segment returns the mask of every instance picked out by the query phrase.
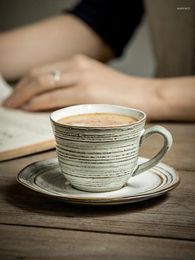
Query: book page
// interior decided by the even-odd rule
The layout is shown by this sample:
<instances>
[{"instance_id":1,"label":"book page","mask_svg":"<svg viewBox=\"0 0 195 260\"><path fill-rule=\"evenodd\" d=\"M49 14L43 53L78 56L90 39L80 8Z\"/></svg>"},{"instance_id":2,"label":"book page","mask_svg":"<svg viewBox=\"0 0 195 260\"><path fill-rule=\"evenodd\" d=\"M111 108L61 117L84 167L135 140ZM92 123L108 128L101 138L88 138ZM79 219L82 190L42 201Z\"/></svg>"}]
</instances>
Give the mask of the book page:
<instances>
[{"instance_id":1,"label":"book page","mask_svg":"<svg viewBox=\"0 0 195 260\"><path fill-rule=\"evenodd\" d=\"M0 160L3 160L21 156L27 154L45 150L54 147L54 139L53 135L50 121L49 117L49 113L34 113L26 112L21 110L13 109L8 109L0 106ZM10 94L12 90L10 86L0 77L0 103ZM29 148L32 147L32 149Z\"/></svg>"}]
</instances>

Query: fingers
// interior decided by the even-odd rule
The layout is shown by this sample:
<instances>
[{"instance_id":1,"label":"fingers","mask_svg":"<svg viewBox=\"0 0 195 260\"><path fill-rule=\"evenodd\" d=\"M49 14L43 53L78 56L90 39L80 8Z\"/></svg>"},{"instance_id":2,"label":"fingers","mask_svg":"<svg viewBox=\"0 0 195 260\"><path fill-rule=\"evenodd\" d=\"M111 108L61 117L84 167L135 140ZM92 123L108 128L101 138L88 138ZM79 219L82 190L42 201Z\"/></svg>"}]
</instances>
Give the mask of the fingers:
<instances>
[{"instance_id":1,"label":"fingers","mask_svg":"<svg viewBox=\"0 0 195 260\"><path fill-rule=\"evenodd\" d=\"M82 55L77 55L67 60L42 67L34 70L27 76L19 82L19 83L15 88L11 96L4 102L4 106L12 108L20 108L25 106L26 109L31 109L38 110L38 105L42 109L49 109L54 106L54 102L58 106L62 106L67 105L67 99L65 98L65 104L61 101L64 97L59 97L57 93L62 93L57 91L61 88L65 88L73 86L84 86L89 80L89 74L91 78L92 72L91 67L93 63L91 59ZM48 101L49 104L46 105L45 99L51 98L57 94L57 100ZM68 90L66 94L68 96L70 91L70 99L69 104L73 104L73 100L71 99L73 90ZM59 77L55 78L54 73L52 73L57 70L60 71ZM45 93L45 96L42 94Z\"/></svg>"},{"instance_id":2,"label":"fingers","mask_svg":"<svg viewBox=\"0 0 195 260\"><path fill-rule=\"evenodd\" d=\"M59 80L55 80L53 75L51 73L49 74L41 74L35 77L34 79L30 78L26 78L21 81L15 88L15 89L12 94L4 103L5 106L15 108L23 106L23 105L35 96L41 93L48 91L50 91L56 88L64 87L68 86L75 85L78 79L78 73L75 71L66 71L68 72L61 73L60 76Z\"/></svg>"},{"instance_id":3,"label":"fingers","mask_svg":"<svg viewBox=\"0 0 195 260\"><path fill-rule=\"evenodd\" d=\"M31 111L43 111L50 110L75 104L84 103L88 102L87 99L86 95L83 94L83 91L81 91L81 88L76 86L71 86L73 87L63 89L59 89L36 96L33 98L26 104L22 107L24 110Z\"/></svg>"},{"instance_id":4,"label":"fingers","mask_svg":"<svg viewBox=\"0 0 195 260\"><path fill-rule=\"evenodd\" d=\"M52 90L56 88L65 87L77 84L82 78L81 74L85 74L84 72L88 66L89 61L90 59L81 55L78 55L64 61L45 66L34 70L18 84L10 97L5 101L3 105L7 107L13 108L17 108L21 107L35 96L44 92ZM57 70L61 71L59 80L56 80L52 73Z\"/></svg>"}]
</instances>

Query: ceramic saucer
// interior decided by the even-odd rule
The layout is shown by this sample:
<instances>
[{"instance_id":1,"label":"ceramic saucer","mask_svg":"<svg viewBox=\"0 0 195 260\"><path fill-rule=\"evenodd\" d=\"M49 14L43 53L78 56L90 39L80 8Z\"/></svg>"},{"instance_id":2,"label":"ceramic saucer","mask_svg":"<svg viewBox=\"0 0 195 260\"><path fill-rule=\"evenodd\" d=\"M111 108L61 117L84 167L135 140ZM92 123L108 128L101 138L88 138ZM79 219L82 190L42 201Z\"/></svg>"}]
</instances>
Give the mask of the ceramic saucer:
<instances>
[{"instance_id":1,"label":"ceramic saucer","mask_svg":"<svg viewBox=\"0 0 195 260\"><path fill-rule=\"evenodd\" d=\"M103 205L112 204L119 204L137 202L161 195L175 188L179 183L179 177L173 168L161 163L149 170L137 176L131 178L125 186L119 190L110 192L94 193L81 191L73 188L61 173L59 167L57 159L51 159L33 163L21 170L17 177L18 182L30 189L50 197L63 200L67 202L83 204ZM139 158L139 162L140 164L148 159L143 158Z\"/></svg>"}]
</instances>

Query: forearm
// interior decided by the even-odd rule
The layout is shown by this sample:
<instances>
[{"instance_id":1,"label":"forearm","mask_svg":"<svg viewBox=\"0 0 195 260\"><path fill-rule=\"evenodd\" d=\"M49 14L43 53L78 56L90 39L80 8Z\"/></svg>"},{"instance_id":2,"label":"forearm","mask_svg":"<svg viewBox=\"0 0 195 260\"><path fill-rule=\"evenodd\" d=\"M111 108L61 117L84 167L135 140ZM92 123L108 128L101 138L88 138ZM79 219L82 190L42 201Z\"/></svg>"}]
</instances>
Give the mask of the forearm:
<instances>
[{"instance_id":1,"label":"forearm","mask_svg":"<svg viewBox=\"0 0 195 260\"><path fill-rule=\"evenodd\" d=\"M140 109L146 112L147 118L151 120L182 121L195 121L195 77L183 77L162 79L158 79L135 77L127 75L112 69L104 64L85 56L80 55L56 64L56 63L38 69L32 74L28 75L19 82L11 96L4 102L4 105L11 108L22 108L31 111L36 111L54 109L74 104L91 103L103 103L121 105ZM50 72L55 70L57 66L61 68L60 79L56 82Z\"/></svg>"},{"instance_id":2,"label":"forearm","mask_svg":"<svg viewBox=\"0 0 195 260\"><path fill-rule=\"evenodd\" d=\"M151 84L153 84L154 90L151 99L153 100L150 105L149 100L148 101L149 105L150 117L152 120L158 120L181 121L195 121L195 77L177 77L179 78L161 79L152 79Z\"/></svg>"},{"instance_id":3,"label":"forearm","mask_svg":"<svg viewBox=\"0 0 195 260\"><path fill-rule=\"evenodd\" d=\"M14 30L0 34L0 73L2 73L5 78L14 79L20 77L34 67L64 59L78 53L84 54L90 57L103 61L109 60L113 55L111 49L86 25L75 17L70 15L59 15L59 16L48 19L44 21L40 22Z\"/></svg>"}]
</instances>

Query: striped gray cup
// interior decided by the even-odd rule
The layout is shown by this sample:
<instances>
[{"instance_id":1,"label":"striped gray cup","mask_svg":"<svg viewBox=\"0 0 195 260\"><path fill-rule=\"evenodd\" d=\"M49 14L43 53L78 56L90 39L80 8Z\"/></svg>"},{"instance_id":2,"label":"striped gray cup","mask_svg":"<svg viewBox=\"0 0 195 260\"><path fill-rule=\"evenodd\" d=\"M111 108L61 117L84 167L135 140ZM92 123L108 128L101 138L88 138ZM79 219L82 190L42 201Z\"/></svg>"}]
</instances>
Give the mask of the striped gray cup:
<instances>
[{"instance_id":1,"label":"striped gray cup","mask_svg":"<svg viewBox=\"0 0 195 260\"><path fill-rule=\"evenodd\" d=\"M147 129L144 128L146 117L145 113L139 110L121 106L101 104L84 104L63 108L52 113L50 117L56 141L56 148L59 164L62 172L73 187L84 191L95 192L101 192L117 190L123 187L129 178L149 169L157 164L162 158L172 145L172 136L168 130L161 126L153 126ZM88 114L90 113L113 113L133 117L138 120L128 125L109 127L72 126L58 123L58 121L65 117L80 114ZM139 148L144 140L151 135L156 133L161 135L164 140L163 146L157 154L151 159L139 165L137 164Z\"/></svg>"}]
</instances>

